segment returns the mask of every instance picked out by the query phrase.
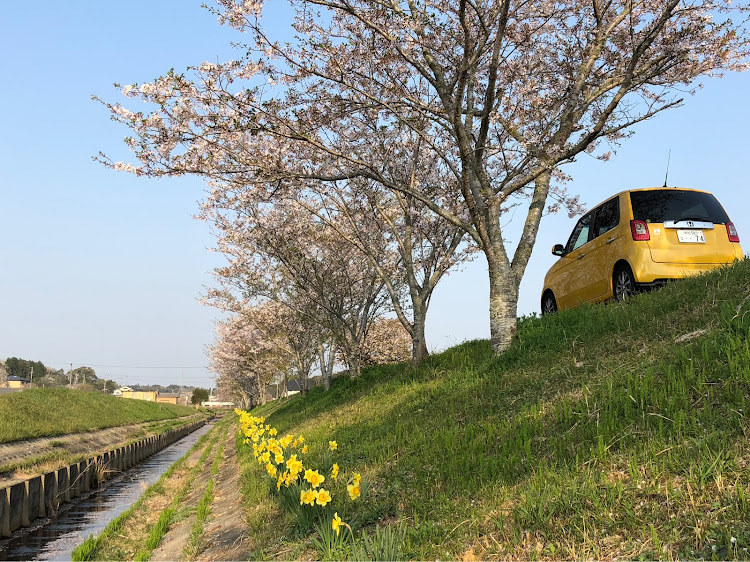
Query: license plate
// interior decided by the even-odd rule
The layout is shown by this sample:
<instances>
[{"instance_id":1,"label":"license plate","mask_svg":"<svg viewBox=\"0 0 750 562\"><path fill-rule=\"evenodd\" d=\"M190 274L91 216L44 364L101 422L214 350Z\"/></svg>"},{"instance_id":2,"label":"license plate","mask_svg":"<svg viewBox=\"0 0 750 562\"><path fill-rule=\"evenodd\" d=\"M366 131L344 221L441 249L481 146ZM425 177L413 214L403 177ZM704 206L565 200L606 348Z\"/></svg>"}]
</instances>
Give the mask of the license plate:
<instances>
[{"instance_id":1,"label":"license plate","mask_svg":"<svg viewBox=\"0 0 750 562\"><path fill-rule=\"evenodd\" d=\"M677 230L678 239L680 243L706 243L706 239L702 230Z\"/></svg>"}]
</instances>

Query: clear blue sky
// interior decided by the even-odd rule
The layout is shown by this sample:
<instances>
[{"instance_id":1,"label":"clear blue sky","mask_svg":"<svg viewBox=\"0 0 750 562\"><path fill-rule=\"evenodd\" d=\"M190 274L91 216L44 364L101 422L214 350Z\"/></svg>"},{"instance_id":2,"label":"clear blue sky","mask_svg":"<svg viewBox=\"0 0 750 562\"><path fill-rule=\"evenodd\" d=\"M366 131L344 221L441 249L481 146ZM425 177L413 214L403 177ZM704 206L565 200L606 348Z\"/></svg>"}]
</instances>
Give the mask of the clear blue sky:
<instances>
[{"instance_id":1,"label":"clear blue sky","mask_svg":"<svg viewBox=\"0 0 750 562\"><path fill-rule=\"evenodd\" d=\"M214 244L207 224L192 219L204 185L196 179L150 180L108 170L90 160L100 149L117 160L132 160L121 142L127 131L109 120L105 109L90 99L93 93L117 102L120 94L111 84L148 81L170 69L232 57L228 41L242 39L237 33L219 26L198 0L133 1L123 4L91 1L7 4L0 20L0 52L5 53L0 101L3 116L0 125L0 358L14 356L41 361L53 367L93 365L98 373L125 384L172 383L212 386L204 347L213 340L213 322L219 315L196 301L204 286L212 283L209 273L222 259L206 249ZM585 156L565 170L575 178L567 187L590 206L623 189L663 184L668 152L672 150L669 185L703 188L715 192L737 226L745 249L750 250L750 196L748 188L750 74L705 81L706 87L680 107L639 126L608 164ZM442 349L463 340L489 337L487 267L481 256L438 286L428 318L427 341L431 349ZM544 274L556 258L549 253L552 244L565 241L576 220L561 214L545 218L521 291L520 313L536 313Z\"/></svg>"}]
</instances>

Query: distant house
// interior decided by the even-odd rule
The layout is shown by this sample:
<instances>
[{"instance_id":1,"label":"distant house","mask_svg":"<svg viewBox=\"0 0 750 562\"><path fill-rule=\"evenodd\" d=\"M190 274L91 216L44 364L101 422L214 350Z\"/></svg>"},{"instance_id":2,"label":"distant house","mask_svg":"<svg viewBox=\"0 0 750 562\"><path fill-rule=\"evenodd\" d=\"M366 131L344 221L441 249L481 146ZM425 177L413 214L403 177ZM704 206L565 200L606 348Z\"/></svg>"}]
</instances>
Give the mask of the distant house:
<instances>
[{"instance_id":1,"label":"distant house","mask_svg":"<svg viewBox=\"0 0 750 562\"><path fill-rule=\"evenodd\" d=\"M15 389L28 388L30 387L30 381L24 378L16 376L8 376L5 383L0 384L2 387Z\"/></svg>"},{"instance_id":2,"label":"distant house","mask_svg":"<svg viewBox=\"0 0 750 562\"><path fill-rule=\"evenodd\" d=\"M129 391L122 391L122 397L124 398L142 400L154 402L157 402L157 398L159 393L156 391L137 391L131 390Z\"/></svg>"},{"instance_id":3,"label":"distant house","mask_svg":"<svg viewBox=\"0 0 750 562\"><path fill-rule=\"evenodd\" d=\"M286 387L286 394L283 390L283 384L272 384L268 386L266 393L266 400L269 401L286 396L287 397L300 393L300 385L297 379L287 380ZM311 379L308 379L308 388L312 388Z\"/></svg>"},{"instance_id":4,"label":"distant house","mask_svg":"<svg viewBox=\"0 0 750 562\"><path fill-rule=\"evenodd\" d=\"M289 380L286 385L287 391L287 396L291 396L300 393L300 386L298 381L296 380Z\"/></svg>"},{"instance_id":5,"label":"distant house","mask_svg":"<svg viewBox=\"0 0 750 562\"><path fill-rule=\"evenodd\" d=\"M158 393L156 398L156 402L160 403L177 404L179 403L180 395L179 393Z\"/></svg>"}]
</instances>

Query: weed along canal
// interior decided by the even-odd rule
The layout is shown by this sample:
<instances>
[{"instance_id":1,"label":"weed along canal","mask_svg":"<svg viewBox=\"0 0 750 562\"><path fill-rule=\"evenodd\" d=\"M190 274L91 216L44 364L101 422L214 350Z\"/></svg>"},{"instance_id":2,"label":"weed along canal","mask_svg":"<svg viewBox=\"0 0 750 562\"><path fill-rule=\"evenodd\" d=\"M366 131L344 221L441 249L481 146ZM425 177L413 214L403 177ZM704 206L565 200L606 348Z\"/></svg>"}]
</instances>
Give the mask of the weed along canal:
<instances>
[{"instance_id":1,"label":"weed along canal","mask_svg":"<svg viewBox=\"0 0 750 562\"><path fill-rule=\"evenodd\" d=\"M139 499L149 485L154 483L204 435L210 431L214 424L208 423L108 481L102 489L60 511L57 516L47 520L38 520L40 526L18 532L15 537L0 541L0 560L70 560L73 549L92 534L97 535L115 518L124 512Z\"/></svg>"}]
</instances>

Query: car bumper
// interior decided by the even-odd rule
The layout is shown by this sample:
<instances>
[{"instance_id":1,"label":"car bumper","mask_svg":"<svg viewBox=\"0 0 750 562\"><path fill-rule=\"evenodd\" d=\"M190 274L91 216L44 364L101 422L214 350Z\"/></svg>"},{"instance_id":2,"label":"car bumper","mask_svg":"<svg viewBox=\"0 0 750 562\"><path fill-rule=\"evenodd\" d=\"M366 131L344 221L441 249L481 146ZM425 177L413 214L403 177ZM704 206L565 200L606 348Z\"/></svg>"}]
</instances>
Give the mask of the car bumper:
<instances>
[{"instance_id":1,"label":"car bumper","mask_svg":"<svg viewBox=\"0 0 750 562\"><path fill-rule=\"evenodd\" d=\"M642 260L633 272L637 283L643 287L663 285L671 280L697 275L733 263L734 259L722 262L693 264L689 263L659 263L648 260ZM745 259L741 253L735 259Z\"/></svg>"}]
</instances>

